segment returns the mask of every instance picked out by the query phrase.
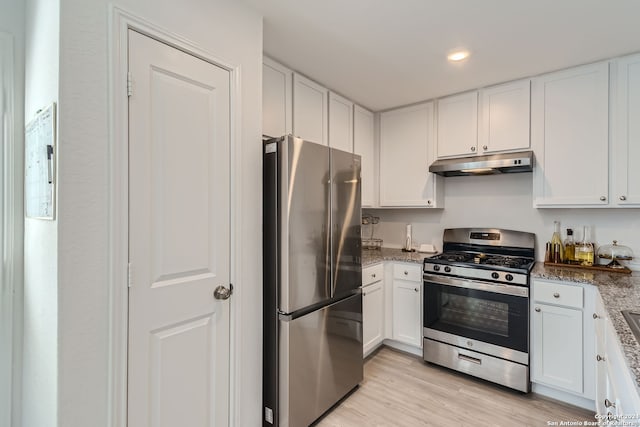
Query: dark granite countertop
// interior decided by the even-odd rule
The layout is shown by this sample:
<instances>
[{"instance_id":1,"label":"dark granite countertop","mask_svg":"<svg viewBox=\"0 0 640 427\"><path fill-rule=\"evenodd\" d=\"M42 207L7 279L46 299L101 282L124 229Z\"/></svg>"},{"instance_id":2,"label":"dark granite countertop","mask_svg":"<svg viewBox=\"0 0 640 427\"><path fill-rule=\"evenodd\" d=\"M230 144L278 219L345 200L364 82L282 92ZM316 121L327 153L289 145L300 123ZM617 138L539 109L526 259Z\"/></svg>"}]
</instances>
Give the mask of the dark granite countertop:
<instances>
[{"instance_id":1,"label":"dark granite countertop","mask_svg":"<svg viewBox=\"0 0 640 427\"><path fill-rule=\"evenodd\" d=\"M379 250L362 250L362 265L363 267L385 261L395 261L417 263L422 264L424 258L434 254L428 254L417 252L403 252L401 249L385 248L384 247Z\"/></svg>"},{"instance_id":2,"label":"dark granite countertop","mask_svg":"<svg viewBox=\"0 0 640 427\"><path fill-rule=\"evenodd\" d=\"M625 358L634 380L640 392L640 345L633 334L620 310L629 310L640 311L640 272L635 272L631 275L625 274L582 270L558 267L549 267L538 261L532 271L532 278L555 280L572 283L579 283L597 286L609 316L620 340Z\"/></svg>"}]
</instances>

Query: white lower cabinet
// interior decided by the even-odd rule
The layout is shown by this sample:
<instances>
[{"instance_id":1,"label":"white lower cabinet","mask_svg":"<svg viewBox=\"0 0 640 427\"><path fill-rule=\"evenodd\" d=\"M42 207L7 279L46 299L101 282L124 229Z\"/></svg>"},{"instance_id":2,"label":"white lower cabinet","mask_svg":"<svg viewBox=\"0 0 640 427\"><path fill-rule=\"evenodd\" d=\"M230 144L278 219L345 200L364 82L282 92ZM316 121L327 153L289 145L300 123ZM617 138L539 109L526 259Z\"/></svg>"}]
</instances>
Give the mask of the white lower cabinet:
<instances>
[{"instance_id":1,"label":"white lower cabinet","mask_svg":"<svg viewBox=\"0 0 640 427\"><path fill-rule=\"evenodd\" d=\"M363 353L365 357L381 344L384 338L384 292L383 281L380 280L363 288Z\"/></svg>"},{"instance_id":2,"label":"white lower cabinet","mask_svg":"<svg viewBox=\"0 0 640 427\"><path fill-rule=\"evenodd\" d=\"M380 263L363 268L362 273L363 317L363 354L364 358L380 345L384 339L385 312L384 271L384 264Z\"/></svg>"},{"instance_id":3,"label":"white lower cabinet","mask_svg":"<svg viewBox=\"0 0 640 427\"><path fill-rule=\"evenodd\" d=\"M422 284L421 277L421 266L398 263L394 265L394 275L392 285L393 293L392 314L393 312L392 327L392 337L395 341L415 347L422 348L421 295Z\"/></svg>"},{"instance_id":4,"label":"white lower cabinet","mask_svg":"<svg viewBox=\"0 0 640 427\"><path fill-rule=\"evenodd\" d=\"M618 422L618 425L627 425L636 426L640 425L640 418L629 418L635 414L640 414L640 397L627 366L617 334L610 320L599 295L596 295L596 307L593 315L595 326L595 343L596 353L595 357L596 385L595 407L599 417L603 419L608 419L613 423Z\"/></svg>"},{"instance_id":5,"label":"white lower cabinet","mask_svg":"<svg viewBox=\"0 0 640 427\"><path fill-rule=\"evenodd\" d=\"M553 306L536 302L532 321L533 327L532 381L572 391L581 394L583 390L583 373L582 310L571 308Z\"/></svg>"},{"instance_id":6,"label":"white lower cabinet","mask_svg":"<svg viewBox=\"0 0 640 427\"><path fill-rule=\"evenodd\" d=\"M594 331L592 316L593 294L580 285L553 281L534 279L532 283L531 314L531 382L574 397L576 400L567 400L571 403L585 406L586 402L593 401L595 392L594 345L593 339ZM558 396L550 396L557 398L563 399Z\"/></svg>"}]
</instances>

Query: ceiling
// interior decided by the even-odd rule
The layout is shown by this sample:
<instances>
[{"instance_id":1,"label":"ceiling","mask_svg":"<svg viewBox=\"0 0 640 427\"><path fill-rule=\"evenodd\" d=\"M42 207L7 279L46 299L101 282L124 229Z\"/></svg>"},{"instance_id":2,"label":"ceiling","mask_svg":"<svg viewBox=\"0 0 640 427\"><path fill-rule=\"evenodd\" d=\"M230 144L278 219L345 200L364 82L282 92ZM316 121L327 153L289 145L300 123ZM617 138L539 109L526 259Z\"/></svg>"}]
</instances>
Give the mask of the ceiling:
<instances>
[{"instance_id":1,"label":"ceiling","mask_svg":"<svg viewBox=\"0 0 640 427\"><path fill-rule=\"evenodd\" d=\"M264 17L264 53L295 70L370 109L378 111L484 86L625 54L640 51L640 0L329 0L242 0L258 10ZM448 63L445 55L455 48L467 48L472 55L460 64Z\"/></svg>"}]
</instances>

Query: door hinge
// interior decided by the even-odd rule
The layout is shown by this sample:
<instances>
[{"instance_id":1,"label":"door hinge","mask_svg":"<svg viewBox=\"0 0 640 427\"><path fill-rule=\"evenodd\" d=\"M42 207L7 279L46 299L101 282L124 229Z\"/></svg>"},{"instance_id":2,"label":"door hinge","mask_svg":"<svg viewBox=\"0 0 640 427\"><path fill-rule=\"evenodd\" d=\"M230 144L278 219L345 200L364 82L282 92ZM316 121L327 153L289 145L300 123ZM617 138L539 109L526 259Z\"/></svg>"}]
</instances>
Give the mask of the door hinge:
<instances>
[{"instance_id":1,"label":"door hinge","mask_svg":"<svg viewBox=\"0 0 640 427\"><path fill-rule=\"evenodd\" d=\"M133 92L132 87L132 75L130 71L128 72L127 73L127 95L128 97L132 96Z\"/></svg>"},{"instance_id":2,"label":"door hinge","mask_svg":"<svg viewBox=\"0 0 640 427\"><path fill-rule=\"evenodd\" d=\"M128 263L128 267L127 278L128 287L131 288L132 286L132 278L133 274L132 269L133 271L132 263Z\"/></svg>"}]
</instances>

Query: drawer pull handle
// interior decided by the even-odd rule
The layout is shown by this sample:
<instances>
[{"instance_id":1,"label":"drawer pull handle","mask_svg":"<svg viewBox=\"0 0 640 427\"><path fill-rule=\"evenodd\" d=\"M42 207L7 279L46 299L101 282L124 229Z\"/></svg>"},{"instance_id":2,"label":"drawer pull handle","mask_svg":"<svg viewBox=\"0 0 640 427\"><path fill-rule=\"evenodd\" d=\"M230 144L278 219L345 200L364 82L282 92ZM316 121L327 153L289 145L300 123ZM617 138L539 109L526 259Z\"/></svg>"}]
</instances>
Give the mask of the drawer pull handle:
<instances>
[{"instance_id":1,"label":"drawer pull handle","mask_svg":"<svg viewBox=\"0 0 640 427\"><path fill-rule=\"evenodd\" d=\"M603 356L597 355L596 358L597 361L603 361L606 359Z\"/></svg>"},{"instance_id":2,"label":"drawer pull handle","mask_svg":"<svg viewBox=\"0 0 640 427\"><path fill-rule=\"evenodd\" d=\"M553 294L554 299L555 298L559 298L560 296L560 294L556 292L556 293Z\"/></svg>"},{"instance_id":3,"label":"drawer pull handle","mask_svg":"<svg viewBox=\"0 0 640 427\"><path fill-rule=\"evenodd\" d=\"M536 312L540 312L542 310L538 307L536 307L535 310Z\"/></svg>"},{"instance_id":4,"label":"drawer pull handle","mask_svg":"<svg viewBox=\"0 0 640 427\"><path fill-rule=\"evenodd\" d=\"M482 360L478 358L476 358L459 353L458 354L458 358L475 364L481 365Z\"/></svg>"},{"instance_id":5,"label":"drawer pull handle","mask_svg":"<svg viewBox=\"0 0 640 427\"><path fill-rule=\"evenodd\" d=\"M610 408L611 407L616 408L616 405L607 398L605 398L604 404L606 408Z\"/></svg>"}]
</instances>

